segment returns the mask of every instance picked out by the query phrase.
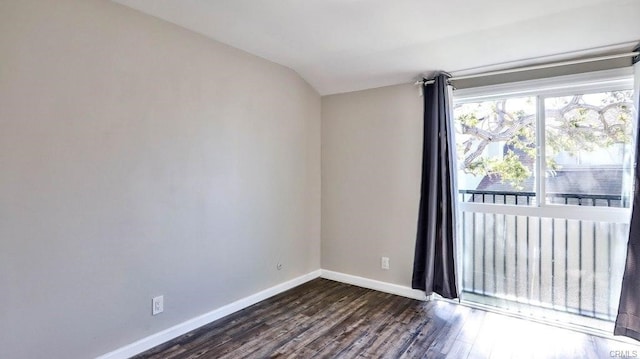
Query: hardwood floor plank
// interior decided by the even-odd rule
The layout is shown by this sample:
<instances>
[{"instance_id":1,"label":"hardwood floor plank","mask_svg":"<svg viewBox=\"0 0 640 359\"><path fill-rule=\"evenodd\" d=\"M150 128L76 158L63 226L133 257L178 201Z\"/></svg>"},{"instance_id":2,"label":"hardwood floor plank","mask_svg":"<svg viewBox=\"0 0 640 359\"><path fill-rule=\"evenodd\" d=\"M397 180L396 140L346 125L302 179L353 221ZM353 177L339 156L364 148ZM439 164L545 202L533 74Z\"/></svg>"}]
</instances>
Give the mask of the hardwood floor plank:
<instances>
[{"instance_id":1,"label":"hardwood floor plank","mask_svg":"<svg viewBox=\"0 0 640 359\"><path fill-rule=\"evenodd\" d=\"M452 359L483 358L609 358L612 351L631 353L635 350L640 357L640 346L588 335L441 301L424 302L323 279L316 279L197 329L135 357L139 359L200 359L275 358L448 358Z\"/></svg>"},{"instance_id":2,"label":"hardwood floor plank","mask_svg":"<svg viewBox=\"0 0 640 359\"><path fill-rule=\"evenodd\" d=\"M345 318L351 315L353 311L365 305L366 301L361 296L351 295L353 296L343 298L339 301L328 306L324 312L320 312L309 321L301 326L297 332L289 336L295 338L292 340L287 340L287 342L274 350L274 355L282 357L295 357L303 354L299 352L308 352L312 351L312 344L317 341L326 336L330 330Z\"/></svg>"},{"instance_id":3,"label":"hardwood floor plank","mask_svg":"<svg viewBox=\"0 0 640 359\"><path fill-rule=\"evenodd\" d=\"M465 341L455 340L452 342L452 346L446 356L446 358L451 359L464 359L468 357L472 347L473 343Z\"/></svg>"},{"instance_id":4,"label":"hardwood floor plank","mask_svg":"<svg viewBox=\"0 0 640 359\"><path fill-rule=\"evenodd\" d=\"M410 317L407 318L408 322L405 321L406 324L400 325L393 323L387 329L388 335L381 335L380 341L367 351L371 358L382 357L396 358L406 351L407 348L429 323L426 319L432 314L434 307L433 302L423 303L418 302L410 312Z\"/></svg>"},{"instance_id":5,"label":"hardwood floor plank","mask_svg":"<svg viewBox=\"0 0 640 359\"><path fill-rule=\"evenodd\" d=\"M400 358L420 358L424 357L429 349L439 337L447 324L455 307L456 306L443 302L432 302L433 310L433 315L431 315L428 322L409 345L406 349L404 353L401 354ZM431 354L436 355L436 353Z\"/></svg>"},{"instance_id":6,"label":"hardwood floor plank","mask_svg":"<svg viewBox=\"0 0 640 359\"><path fill-rule=\"evenodd\" d=\"M461 306L456 306L451 316L447 319L447 323L437 336L433 343L429 348L426 353L427 356L446 356L450 350L452 343L462 329L467 318L465 308Z\"/></svg>"},{"instance_id":7,"label":"hardwood floor plank","mask_svg":"<svg viewBox=\"0 0 640 359\"><path fill-rule=\"evenodd\" d=\"M317 311L314 307L326 308L326 302L336 302L332 305L341 305L351 293L348 288L337 286L334 290L324 291L314 296L307 305L302 305L298 302L292 302L296 306L280 308L279 313L285 313L286 315L279 314L275 316L270 315L255 319L255 323L266 326L263 333L266 337L270 328L274 328L278 329L278 325L285 321L291 322L291 316L300 314L301 318L310 318L307 314L308 310ZM233 348L245 347L245 351L249 348L254 348L264 342L261 335L257 335L250 330L246 331L230 333L230 342L213 348L218 350L220 358L228 353L233 357L236 353L228 349ZM316 319L320 320L327 317L334 311L328 310L323 313L319 314ZM350 308L345 307L341 311L347 312ZM300 324L294 320L291 324ZM250 353L243 353L244 358Z\"/></svg>"},{"instance_id":8,"label":"hardwood floor plank","mask_svg":"<svg viewBox=\"0 0 640 359\"><path fill-rule=\"evenodd\" d=\"M317 350L316 355L323 357L329 356L344 357L346 352L358 341L369 335L369 330L379 324L371 322L370 318L377 314L378 315L385 313L389 305L394 305L395 303L393 296L388 294L372 291L366 295L367 305L360 308L355 312L333 328L332 331L327 333L328 338L325 337L321 340L327 343L319 350Z\"/></svg>"},{"instance_id":9,"label":"hardwood floor plank","mask_svg":"<svg viewBox=\"0 0 640 359\"><path fill-rule=\"evenodd\" d=\"M345 358L364 357L367 349L373 347L376 339L380 337L380 334L386 331L391 333L391 331L386 330L389 325L396 325L399 323L398 318L405 318L407 310L415 306L415 302L410 299L392 296L392 300L387 300L385 306L379 310L373 310L373 313L368 316L365 325L365 334L349 346L344 349L337 352L337 357Z\"/></svg>"}]
</instances>

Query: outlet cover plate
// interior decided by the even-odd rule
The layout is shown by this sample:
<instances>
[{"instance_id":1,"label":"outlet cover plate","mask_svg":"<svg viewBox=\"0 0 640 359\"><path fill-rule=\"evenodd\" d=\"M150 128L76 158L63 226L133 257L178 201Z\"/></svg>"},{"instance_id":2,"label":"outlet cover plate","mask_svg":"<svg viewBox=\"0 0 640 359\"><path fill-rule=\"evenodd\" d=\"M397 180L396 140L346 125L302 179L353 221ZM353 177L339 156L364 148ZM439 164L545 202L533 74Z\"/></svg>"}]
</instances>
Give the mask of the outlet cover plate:
<instances>
[{"instance_id":1,"label":"outlet cover plate","mask_svg":"<svg viewBox=\"0 0 640 359\"><path fill-rule=\"evenodd\" d=\"M160 296L154 297L152 300L152 315L156 315L162 313L164 309L164 299L162 295Z\"/></svg>"},{"instance_id":2,"label":"outlet cover plate","mask_svg":"<svg viewBox=\"0 0 640 359\"><path fill-rule=\"evenodd\" d=\"M389 268L389 257L381 257L381 268L385 270L388 270Z\"/></svg>"}]
</instances>

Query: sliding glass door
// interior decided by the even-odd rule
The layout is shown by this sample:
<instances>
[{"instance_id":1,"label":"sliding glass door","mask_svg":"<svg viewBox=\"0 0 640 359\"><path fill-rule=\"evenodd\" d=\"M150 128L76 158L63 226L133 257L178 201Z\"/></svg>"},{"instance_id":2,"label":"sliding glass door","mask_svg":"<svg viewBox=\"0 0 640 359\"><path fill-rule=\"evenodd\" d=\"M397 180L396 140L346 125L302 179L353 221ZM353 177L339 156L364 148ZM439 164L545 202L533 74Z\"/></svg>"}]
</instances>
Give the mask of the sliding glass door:
<instances>
[{"instance_id":1,"label":"sliding glass door","mask_svg":"<svg viewBox=\"0 0 640 359\"><path fill-rule=\"evenodd\" d=\"M609 330L615 317L623 270L630 213L631 173L634 143L633 102L633 82L631 74L623 71L589 75L495 87L456 92L454 111L458 160L458 179L461 229L460 234L462 299L551 320L559 320Z\"/></svg>"}]
</instances>

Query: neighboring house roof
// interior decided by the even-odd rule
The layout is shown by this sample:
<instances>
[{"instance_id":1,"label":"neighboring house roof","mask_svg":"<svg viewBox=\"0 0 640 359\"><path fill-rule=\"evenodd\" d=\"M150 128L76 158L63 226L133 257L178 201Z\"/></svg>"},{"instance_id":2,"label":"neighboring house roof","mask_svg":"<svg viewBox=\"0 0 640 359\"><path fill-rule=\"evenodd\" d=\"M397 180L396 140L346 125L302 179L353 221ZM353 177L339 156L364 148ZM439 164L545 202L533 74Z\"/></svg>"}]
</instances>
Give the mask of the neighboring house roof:
<instances>
[{"instance_id":1,"label":"neighboring house roof","mask_svg":"<svg viewBox=\"0 0 640 359\"><path fill-rule=\"evenodd\" d=\"M568 168L547 173L546 190L547 193L601 194L604 195L620 195L624 172L622 168L618 168L587 167L585 168ZM511 192L535 192L534 183L534 179L530 178L521 184L520 188L516 188L507 181L503 182L499 175L487 175L481 180L476 189L486 191Z\"/></svg>"}]
</instances>

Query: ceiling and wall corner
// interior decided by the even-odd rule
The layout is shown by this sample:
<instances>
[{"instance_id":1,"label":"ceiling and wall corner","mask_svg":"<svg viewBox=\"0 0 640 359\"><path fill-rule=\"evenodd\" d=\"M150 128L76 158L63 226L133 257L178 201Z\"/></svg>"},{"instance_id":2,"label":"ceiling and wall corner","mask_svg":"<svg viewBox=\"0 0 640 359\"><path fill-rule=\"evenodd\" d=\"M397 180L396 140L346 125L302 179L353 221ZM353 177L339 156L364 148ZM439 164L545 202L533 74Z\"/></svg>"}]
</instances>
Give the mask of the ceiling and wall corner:
<instances>
[{"instance_id":1,"label":"ceiling and wall corner","mask_svg":"<svg viewBox=\"0 0 640 359\"><path fill-rule=\"evenodd\" d=\"M480 2L473 0L455 0L443 2L416 0L387 1L383 0L316 0L294 1L268 0L113 0L293 69L309 82L321 95L334 94L409 82L422 73L440 70L452 72L517 61L521 66L536 63L538 58L555 55L559 58L572 57L576 51L581 55L619 50L631 50L640 36L640 22L636 21L640 10L640 0L550 0L526 1L492 0Z\"/></svg>"}]
</instances>

